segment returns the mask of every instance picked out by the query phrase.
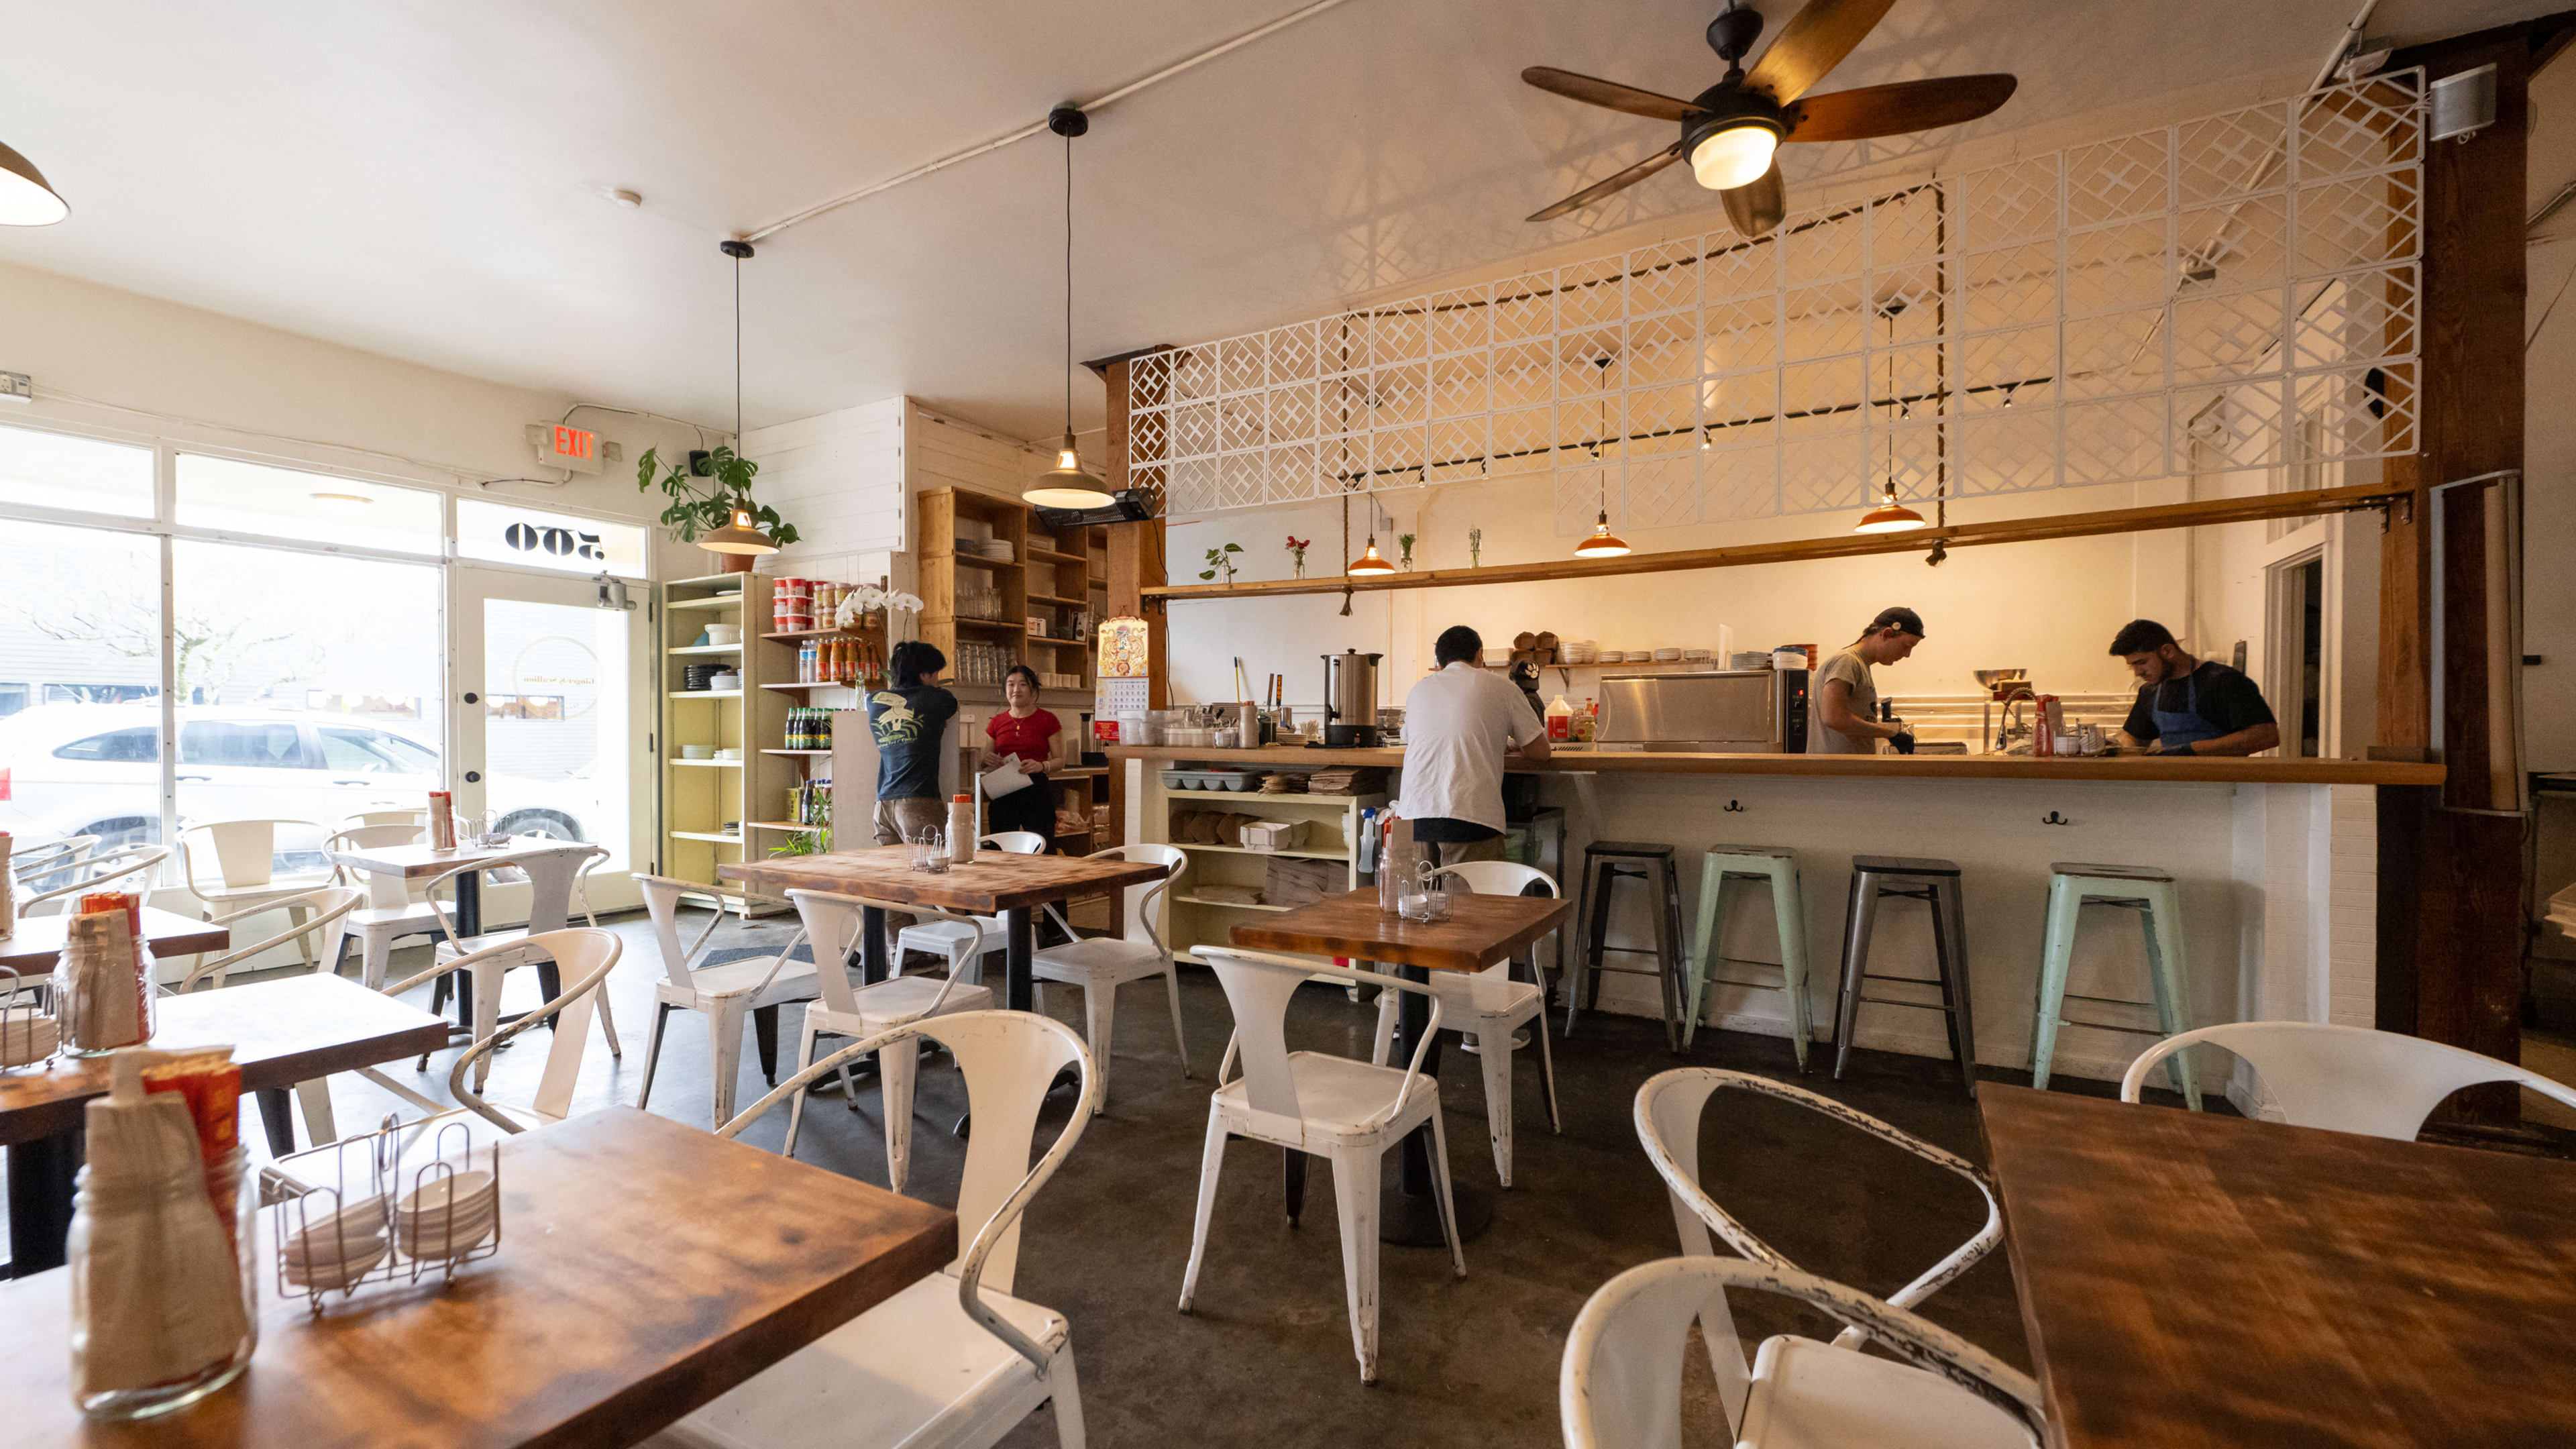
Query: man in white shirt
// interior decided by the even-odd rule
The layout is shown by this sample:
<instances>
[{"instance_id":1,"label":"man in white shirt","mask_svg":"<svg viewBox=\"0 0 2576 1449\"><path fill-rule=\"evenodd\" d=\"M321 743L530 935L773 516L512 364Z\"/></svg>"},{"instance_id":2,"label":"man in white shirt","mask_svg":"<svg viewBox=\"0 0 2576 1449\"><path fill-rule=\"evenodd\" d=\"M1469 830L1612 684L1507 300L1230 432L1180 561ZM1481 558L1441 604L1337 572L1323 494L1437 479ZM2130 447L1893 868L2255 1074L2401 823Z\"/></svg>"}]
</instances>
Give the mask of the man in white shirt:
<instances>
[{"instance_id":1,"label":"man in white shirt","mask_svg":"<svg viewBox=\"0 0 2576 1449\"><path fill-rule=\"evenodd\" d=\"M1418 843L1442 865L1503 858L1502 781L1507 755L1534 762L1550 758L1544 726L1515 687L1500 676L1482 670L1482 641L1474 630L1461 624L1444 631L1435 642L1436 672L1416 683L1406 698L1402 807Z\"/></svg>"}]
</instances>

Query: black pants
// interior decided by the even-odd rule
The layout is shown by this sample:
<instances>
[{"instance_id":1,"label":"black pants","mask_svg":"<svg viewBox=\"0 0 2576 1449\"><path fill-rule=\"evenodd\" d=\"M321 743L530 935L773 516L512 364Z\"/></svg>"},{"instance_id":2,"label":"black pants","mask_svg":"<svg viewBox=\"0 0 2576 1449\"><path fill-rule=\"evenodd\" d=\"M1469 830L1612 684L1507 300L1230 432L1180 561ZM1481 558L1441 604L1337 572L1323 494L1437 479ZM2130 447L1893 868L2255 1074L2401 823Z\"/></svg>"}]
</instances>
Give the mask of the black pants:
<instances>
[{"instance_id":1,"label":"black pants","mask_svg":"<svg viewBox=\"0 0 2576 1449\"><path fill-rule=\"evenodd\" d=\"M1034 832L1047 840L1047 853L1053 853L1055 846L1057 792L1045 774L1030 775L1028 786L1013 793L989 800L986 815L988 834L1018 830Z\"/></svg>"}]
</instances>

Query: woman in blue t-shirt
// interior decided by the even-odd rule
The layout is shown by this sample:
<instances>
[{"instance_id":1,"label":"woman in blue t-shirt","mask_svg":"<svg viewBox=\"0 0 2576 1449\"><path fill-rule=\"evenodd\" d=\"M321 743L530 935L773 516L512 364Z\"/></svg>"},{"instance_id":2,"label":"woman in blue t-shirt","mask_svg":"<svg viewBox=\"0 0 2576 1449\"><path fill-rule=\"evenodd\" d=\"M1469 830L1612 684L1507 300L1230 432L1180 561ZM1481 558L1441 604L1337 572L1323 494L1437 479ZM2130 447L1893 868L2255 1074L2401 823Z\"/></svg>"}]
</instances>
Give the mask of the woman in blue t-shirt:
<instances>
[{"instance_id":1,"label":"woman in blue t-shirt","mask_svg":"<svg viewBox=\"0 0 2576 1449\"><path fill-rule=\"evenodd\" d=\"M948 808L940 790L940 751L947 742L947 728L959 710L954 694L932 682L946 665L946 657L936 647L916 640L895 644L888 658L888 686L867 696L866 712L879 760L874 819L876 844L889 845L916 840L925 829L945 828Z\"/></svg>"}]
</instances>

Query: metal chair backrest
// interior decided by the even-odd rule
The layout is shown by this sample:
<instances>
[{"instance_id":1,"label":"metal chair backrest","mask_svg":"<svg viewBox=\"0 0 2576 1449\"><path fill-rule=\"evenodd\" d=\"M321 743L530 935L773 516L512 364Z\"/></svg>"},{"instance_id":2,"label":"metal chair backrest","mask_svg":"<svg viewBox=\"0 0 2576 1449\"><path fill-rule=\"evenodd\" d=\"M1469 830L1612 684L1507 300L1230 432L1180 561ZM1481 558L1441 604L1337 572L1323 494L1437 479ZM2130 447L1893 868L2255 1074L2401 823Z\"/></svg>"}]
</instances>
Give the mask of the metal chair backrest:
<instances>
[{"instance_id":1,"label":"metal chair backrest","mask_svg":"<svg viewBox=\"0 0 2576 1449\"><path fill-rule=\"evenodd\" d=\"M847 1015L860 1012L857 990L850 981L845 963L860 945L866 907L905 912L923 919L949 921L971 928L969 950L957 959L971 961L981 956L986 931L977 918L915 903L903 903L837 893L791 888L785 893L798 911L805 938L811 943L821 1000L827 1010ZM935 1014L944 1007L958 980L951 972L925 1014Z\"/></svg>"},{"instance_id":2,"label":"metal chair backrest","mask_svg":"<svg viewBox=\"0 0 2576 1449\"><path fill-rule=\"evenodd\" d=\"M1436 868L1430 877L1454 876L1466 885L1472 894L1525 896L1532 885L1544 886L1544 896L1555 897L1561 894L1556 881L1544 872L1533 867L1502 861L1472 861Z\"/></svg>"},{"instance_id":3,"label":"metal chair backrest","mask_svg":"<svg viewBox=\"0 0 2576 1449\"><path fill-rule=\"evenodd\" d=\"M725 918L723 909L711 911L706 925L694 941L682 945L677 912L680 902L688 893L707 894L709 889L701 883L635 872L630 878L639 884L667 981L682 992L695 990L693 974L704 947ZM800 928L777 953L777 962L783 964L809 935L800 922Z\"/></svg>"},{"instance_id":4,"label":"metal chair backrest","mask_svg":"<svg viewBox=\"0 0 2576 1449\"><path fill-rule=\"evenodd\" d=\"M453 1064L449 1079L450 1092L459 1104L514 1134L527 1129L474 1092L475 1064L524 1031L551 1020L555 1025L532 1111L540 1117L556 1122L568 1115L600 989L622 953L622 942L614 933L596 928L577 928L540 934L447 961L385 990L396 995L448 971L467 970L482 959L503 954L520 955L532 947L555 960L566 983L554 1000L499 1028L492 1036L474 1042Z\"/></svg>"},{"instance_id":5,"label":"metal chair backrest","mask_svg":"<svg viewBox=\"0 0 2576 1449\"><path fill-rule=\"evenodd\" d=\"M1636 1131L1649 1158L1665 1181L1682 1253L1693 1258L1712 1254L1712 1231L1745 1259L1777 1269L1796 1271L1795 1265L1726 1212L1702 1186L1699 1155L1701 1119L1708 1099L1723 1087L1745 1090L1816 1111L1962 1177L1981 1195L1987 1211L1979 1231L1885 1301L1898 1309L1912 1308L1992 1251L2002 1238L1999 1205L1982 1171L1968 1161L1868 1115L1804 1089L1750 1074L1707 1068L1679 1068L1656 1074L1639 1088L1633 1110ZM1732 1422L1740 1423L1751 1372L1720 1297L1704 1330L1714 1371ZM1855 1324L1836 1337L1836 1344L1856 1349L1868 1334Z\"/></svg>"},{"instance_id":6,"label":"metal chair backrest","mask_svg":"<svg viewBox=\"0 0 2576 1449\"><path fill-rule=\"evenodd\" d=\"M2507 1081L2576 1107L2576 1089L2513 1064L2440 1043L2394 1033L2322 1023L2259 1021L2217 1025L2183 1033L2156 1043L2134 1061L2121 1082L2122 1101L2137 1103L2150 1069L2178 1051L2201 1044L2222 1047L2250 1065L2289 1124L2406 1140L2415 1138L2427 1116L2446 1097L2467 1086Z\"/></svg>"},{"instance_id":7,"label":"metal chair backrest","mask_svg":"<svg viewBox=\"0 0 2576 1449\"><path fill-rule=\"evenodd\" d=\"M1401 1082L1385 1108L1366 1121L1373 1123L1390 1119L1408 1099L1425 1054L1436 1037L1442 1013L1440 997L1426 986L1396 977L1369 974L1294 957L1201 945L1197 952L1216 973L1236 1021L1216 1082L1223 1089L1240 1054L1249 1107L1280 1119L1282 1130L1302 1119L1285 1037L1285 1015L1296 988L1306 980L1331 979L1346 984L1416 992L1430 999L1430 1017Z\"/></svg>"},{"instance_id":8,"label":"metal chair backrest","mask_svg":"<svg viewBox=\"0 0 2576 1449\"><path fill-rule=\"evenodd\" d=\"M1009 853L1031 855L1044 853L1047 842L1045 837L1033 831L1002 831L980 837L979 843Z\"/></svg>"},{"instance_id":9,"label":"metal chair backrest","mask_svg":"<svg viewBox=\"0 0 2576 1449\"><path fill-rule=\"evenodd\" d=\"M79 879L21 899L19 905L20 916L68 913L76 896L98 890L111 883L131 880L128 890L148 894L151 884L148 879L134 880L130 878L149 875L172 854L168 846L132 845L96 855L78 864ZM37 911L37 905L61 901L60 911Z\"/></svg>"},{"instance_id":10,"label":"metal chair backrest","mask_svg":"<svg viewBox=\"0 0 2576 1449\"><path fill-rule=\"evenodd\" d=\"M1708 1333L1708 1304L1723 1302L1728 1288L1775 1293L1805 1302L1863 1328L1900 1358L1989 1400L2019 1421L2035 1445L2044 1429L2041 1389L2029 1376L1926 1319L1847 1287L1792 1268L1703 1256L1686 1256L1647 1263L1623 1272L1598 1289L1577 1316L1569 1337L1560 1372L1560 1418L1566 1449L1676 1449L1685 1442L1681 1413L1687 1332L1696 1317ZM1730 1425L1742 1428L1744 1403L1741 1394L1727 1404Z\"/></svg>"},{"instance_id":11,"label":"metal chair backrest","mask_svg":"<svg viewBox=\"0 0 2576 1449\"><path fill-rule=\"evenodd\" d=\"M267 885L273 881L279 826L312 831L317 838L327 833L319 821L275 818L207 822L186 827L179 836L184 882L191 890L208 883L220 889L235 889ZM200 874L202 864L211 864L216 872L211 881ZM201 862L200 855L211 856L211 861Z\"/></svg>"},{"instance_id":12,"label":"metal chair backrest","mask_svg":"<svg viewBox=\"0 0 2576 1449\"><path fill-rule=\"evenodd\" d=\"M1078 1033L1051 1018L1025 1012L977 1011L923 1018L878 1034L827 1055L778 1085L719 1129L718 1136L732 1139L763 1114L859 1058L908 1039L928 1037L949 1049L965 1082L973 1125L955 1211L966 1247L950 1268L959 1278L959 1301L968 1315L1043 1370L1052 1355L982 1301L982 1284L1008 1294L1015 1276L1022 1215L1033 1196L1053 1176L1089 1123L1100 1087L1095 1065ZM1068 1065L1077 1069L1080 1091L1065 1125L1034 1166L1028 1165L1038 1118L1054 1078Z\"/></svg>"},{"instance_id":13,"label":"metal chair backrest","mask_svg":"<svg viewBox=\"0 0 2576 1449\"><path fill-rule=\"evenodd\" d=\"M364 892L352 886L325 886L216 919L220 925L249 916L301 908L315 913L304 921L270 938L194 966L172 990L173 994L192 990L205 976L215 976L219 988L230 968L247 963L266 951L319 931L316 974L330 974L339 956L345 931L345 917L368 900Z\"/></svg>"},{"instance_id":14,"label":"metal chair backrest","mask_svg":"<svg viewBox=\"0 0 2576 1449\"><path fill-rule=\"evenodd\" d=\"M54 840L13 855L10 862L12 877L22 885L72 868L85 861L101 842L101 837L94 835L75 835Z\"/></svg>"},{"instance_id":15,"label":"metal chair backrest","mask_svg":"<svg viewBox=\"0 0 2576 1449\"><path fill-rule=\"evenodd\" d=\"M582 914L589 916L585 876L612 853L604 845L569 842L516 855L507 863L527 873L531 890L530 929L540 931L560 929L568 924L577 887L582 898Z\"/></svg>"},{"instance_id":16,"label":"metal chair backrest","mask_svg":"<svg viewBox=\"0 0 2576 1449\"><path fill-rule=\"evenodd\" d=\"M408 824L426 831L429 813L425 808L357 812L345 817L342 823L344 828L363 828L387 825Z\"/></svg>"},{"instance_id":17,"label":"metal chair backrest","mask_svg":"<svg viewBox=\"0 0 2576 1449\"><path fill-rule=\"evenodd\" d=\"M351 870L335 860L341 851L358 851L420 843L426 836L426 826L407 824L380 824L345 828L330 835L324 844L325 855L334 857L335 878L343 885L354 884ZM372 909L401 909L409 903L405 883L400 876L389 872L367 872L364 881Z\"/></svg>"},{"instance_id":18,"label":"metal chair backrest","mask_svg":"<svg viewBox=\"0 0 2576 1449\"><path fill-rule=\"evenodd\" d=\"M1123 888L1121 904L1129 919L1139 922L1158 951L1169 955L1169 949L1157 927L1160 900L1178 884L1188 869L1189 858L1185 851L1168 844L1138 843L1106 848L1089 854L1091 859L1116 858L1165 867L1166 874L1159 880ZM1058 915L1058 922L1072 935L1071 927Z\"/></svg>"}]
</instances>

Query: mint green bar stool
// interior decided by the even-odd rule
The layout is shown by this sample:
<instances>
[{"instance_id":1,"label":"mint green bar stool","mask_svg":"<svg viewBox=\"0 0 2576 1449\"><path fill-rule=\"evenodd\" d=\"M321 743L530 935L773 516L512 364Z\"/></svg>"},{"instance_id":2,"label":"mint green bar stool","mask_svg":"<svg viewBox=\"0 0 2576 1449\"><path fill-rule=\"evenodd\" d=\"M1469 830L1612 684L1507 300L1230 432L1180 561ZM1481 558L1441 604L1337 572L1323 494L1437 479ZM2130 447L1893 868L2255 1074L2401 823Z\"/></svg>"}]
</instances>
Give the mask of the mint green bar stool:
<instances>
[{"instance_id":1,"label":"mint green bar stool","mask_svg":"<svg viewBox=\"0 0 2576 1449\"><path fill-rule=\"evenodd\" d=\"M1705 988L1712 982L1786 992L1790 1008L1793 1047L1800 1072L1805 1072L1811 1028L1807 984L1808 963L1802 890L1794 850L1779 847L1725 846L1711 849L1704 858L1696 941L1688 969L1687 1005L1682 1040L1686 1050L1700 1022ZM1776 963L1717 955L1723 936L1728 881L1767 882L1772 895L1782 960ZM1726 978L1716 974L1719 962L1778 967L1784 975L1781 984Z\"/></svg>"},{"instance_id":2,"label":"mint green bar stool","mask_svg":"<svg viewBox=\"0 0 2576 1449\"><path fill-rule=\"evenodd\" d=\"M2184 1005L2187 995L2181 925L2174 879L2169 873L2145 866L2062 862L2052 864L2032 1068L2034 1089L2046 1090L2058 1028L2065 1024L2131 1034L2171 1038L2188 1030ZM2102 1021L2075 1020L2063 1016L2069 970L2081 907L2090 904L2139 911L2159 1028L2154 1030ZM2169 1073L2178 1080L2190 1110L2201 1110L2200 1094L2183 1053L2168 1062ZM2077 994L2075 1000L2099 1004L2141 1006L2148 1003Z\"/></svg>"}]
</instances>

